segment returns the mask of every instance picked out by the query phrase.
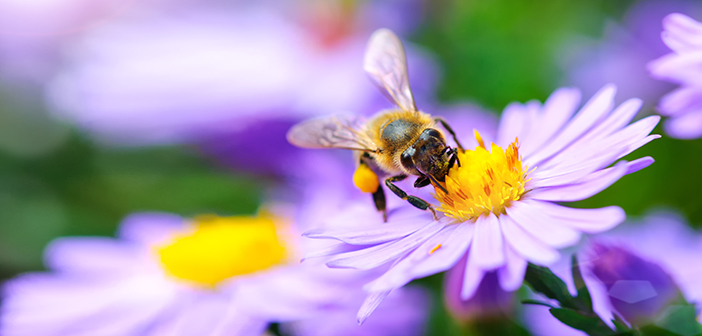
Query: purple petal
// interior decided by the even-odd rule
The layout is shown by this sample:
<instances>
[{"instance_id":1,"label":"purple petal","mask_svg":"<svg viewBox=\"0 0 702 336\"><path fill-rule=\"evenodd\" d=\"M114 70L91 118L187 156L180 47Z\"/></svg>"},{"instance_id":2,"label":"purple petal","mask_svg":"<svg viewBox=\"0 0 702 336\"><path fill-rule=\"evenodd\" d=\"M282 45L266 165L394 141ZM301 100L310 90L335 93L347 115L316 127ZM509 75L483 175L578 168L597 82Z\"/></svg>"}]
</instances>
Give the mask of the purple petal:
<instances>
[{"instance_id":1,"label":"purple petal","mask_svg":"<svg viewBox=\"0 0 702 336\"><path fill-rule=\"evenodd\" d=\"M259 317L255 317L243 312L230 308L227 312L227 316L216 328L209 336L229 336L233 335L242 336L252 336L265 335L267 326L271 322ZM191 336L203 335L202 330L197 333L195 333ZM182 332L183 328L177 331Z\"/></svg>"},{"instance_id":2,"label":"purple petal","mask_svg":"<svg viewBox=\"0 0 702 336\"><path fill-rule=\"evenodd\" d=\"M625 155L638 148L644 144L639 144L637 148L631 145L638 143L640 139L647 137L660 121L660 116L649 116L634 123L615 133L606 139L611 143L611 148L628 148L624 155Z\"/></svg>"},{"instance_id":3,"label":"purple petal","mask_svg":"<svg viewBox=\"0 0 702 336\"><path fill-rule=\"evenodd\" d=\"M608 136L614 132L623 128L631 122L643 105L643 100L636 98L631 98L621 104L601 123L586 135L578 141L583 141L584 142L595 138Z\"/></svg>"},{"instance_id":4,"label":"purple petal","mask_svg":"<svg viewBox=\"0 0 702 336\"><path fill-rule=\"evenodd\" d=\"M505 109L500 120L498 131L497 144L504 147L513 142L518 136L524 132L523 130L529 127L527 120L528 115L524 106L518 103L510 103Z\"/></svg>"},{"instance_id":5,"label":"purple petal","mask_svg":"<svg viewBox=\"0 0 702 336\"><path fill-rule=\"evenodd\" d=\"M53 270L65 272L87 272L101 275L106 272L110 273L117 272L129 272L139 265L135 260L139 260L140 253L144 253L138 247L130 244L126 244L115 239L100 237L67 237L56 239L50 243L45 252L45 262L47 267Z\"/></svg>"},{"instance_id":6,"label":"purple petal","mask_svg":"<svg viewBox=\"0 0 702 336\"><path fill-rule=\"evenodd\" d=\"M514 251L510 246L506 246L505 251L507 264L498 270L498 278L501 288L507 291L514 291L520 288L523 282L527 266L527 260Z\"/></svg>"},{"instance_id":7,"label":"purple petal","mask_svg":"<svg viewBox=\"0 0 702 336\"><path fill-rule=\"evenodd\" d=\"M526 159L530 166L536 166L542 161L561 151L586 132L598 121L602 119L606 114L610 112L614 104L614 95L617 88L613 85L607 85L594 95L578 113L573 118L565 127L550 143Z\"/></svg>"},{"instance_id":8,"label":"purple petal","mask_svg":"<svg viewBox=\"0 0 702 336\"><path fill-rule=\"evenodd\" d=\"M445 220L440 222L432 222L428 224L421 229L408 236L398 240L389 242L369 248L339 255L327 263L328 267L349 268L354 268L364 270L372 269L391 261L399 258L408 253L438 232L445 226Z\"/></svg>"},{"instance_id":9,"label":"purple petal","mask_svg":"<svg viewBox=\"0 0 702 336\"><path fill-rule=\"evenodd\" d=\"M605 189L625 175L628 170L628 165L626 161L620 161L614 166L591 174L581 183L557 187L552 187L537 189L529 193L531 198L541 200L558 202L559 201L565 202L582 200L590 197Z\"/></svg>"},{"instance_id":10,"label":"purple petal","mask_svg":"<svg viewBox=\"0 0 702 336\"><path fill-rule=\"evenodd\" d=\"M500 223L505 239L507 243L507 247L512 249L531 262L541 265L548 265L558 260L560 256L556 250L543 243L526 232L512 220L509 216L500 216Z\"/></svg>"},{"instance_id":11,"label":"purple petal","mask_svg":"<svg viewBox=\"0 0 702 336\"><path fill-rule=\"evenodd\" d=\"M665 130L670 136L681 139L692 139L702 137L702 110L682 115L674 118L668 119L665 124Z\"/></svg>"},{"instance_id":12,"label":"purple petal","mask_svg":"<svg viewBox=\"0 0 702 336\"><path fill-rule=\"evenodd\" d=\"M119 228L118 236L123 239L147 245L156 245L170 238L172 234L182 230L186 224L183 218L176 215L165 213L135 213L125 218Z\"/></svg>"},{"instance_id":13,"label":"purple petal","mask_svg":"<svg viewBox=\"0 0 702 336\"><path fill-rule=\"evenodd\" d=\"M262 316L279 321L286 321L309 317L331 301L338 293L338 287L332 286L325 286L322 280L335 272L345 272L340 270L332 270L325 268L323 264L304 263L270 270L244 278L233 279L229 285L234 295L234 302L248 313L258 316Z\"/></svg>"},{"instance_id":14,"label":"purple petal","mask_svg":"<svg viewBox=\"0 0 702 336\"><path fill-rule=\"evenodd\" d=\"M345 253L359 249L359 246L351 245L341 242L337 242L329 245L319 249L313 249L305 254L301 261L301 262L310 259L327 256Z\"/></svg>"},{"instance_id":15,"label":"purple petal","mask_svg":"<svg viewBox=\"0 0 702 336\"><path fill-rule=\"evenodd\" d=\"M118 278L113 281L88 281L82 278L71 278L34 274L23 276L11 281L5 289L3 307L2 322L3 334L23 334L52 335L57 329L67 334L77 334L81 331L89 330L99 332L98 328L114 328L118 334L123 334L140 324L145 325L147 321L156 319L157 315L173 304L173 288L159 279L145 277Z\"/></svg>"},{"instance_id":16,"label":"purple petal","mask_svg":"<svg viewBox=\"0 0 702 336\"><path fill-rule=\"evenodd\" d=\"M382 292L378 292L369 294L367 298L364 301L362 305L357 314L357 320L359 325L363 323L378 306L382 301L391 291L384 291Z\"/></svg>"},{"instance_id":17,"label":"purple petal","mask_svg":"<svg viewBox=\"0 0 702 336\"><path fill-rule=\"evenodd\" d=\"M503 240L498 219L494 214L490 213L487 217L482 216L477 219L475 225L475 238L470 252L476 266L484 270L491 270L499 267L503 265L505 261Z\"/></svg>"},{"instance_id":18,"label":"purple petal","mask_svg":"<svg viewBox=\"0 0 702 336\"><path fill-rule=\"evenodd\" d=\"M432 253L433 259L426 259L415 266L411 271L414 276L418 278L443 271L454 266L461 257L465 255L473 240L474 234L475 226L469 223L458 224L451 236L442 243L440 248L436 250Z\"/></svg>"},{"instance_id":19,"label":"purple petal","mask_svg":"<svg viewBox=\"0 0 702 336\"><path fill-rule=\"evenodd\" d=\"M626 219L626 215L620 207L613 206L595 209L581 209L566 207L549 202L537 201L533 201L533 205L546 214L571 227L586 233L597 233L609 230L622 222Z\"/></svg>"},{"instance_id":20,"label":"purple petal","mask_svg":"<svg viewBox=\"0 0 702 336\"><path fill-rule=\"evenodd\" d=\"M649 156L645 157L643 157L632 161L627 164L628 168L626 173L627 175L636 172L649 166L656 161L651 157Z\"/></svg>"},{"instance_id":21,"label":"purple petal","mask_svg":"<svg viewBox=\"0 0 702 336\"><path fill-rule=\"evenodd\" d=\"M659 102L658 109L663 116L674 117L696 110L702 110L702 95L701 93L702 89L698 87L690 87L682 86L665 95Z\"/></svg>"},{"instance_id":22,"label":"purple petal","mask_svg":"<svg viewBox=\"0 0 702 336\"><path fill-rule=\"evenodd\" d=\"M582 172L592 172L596 169L604 167L658 137L657 135L647 136L660 121L660 116L650 116L628 126L605 138L594 140L588 143L581 142L582 146L576 148L576 144L552 158L544 167L544 172L535 171L534 177L547 178L551 175L557 176L564 175L557 180L566 183L576 182L578 178L585 176ZM555 185L554 182L547 185Z\"/></svg>"},{"instance_id":23,"label":"purple petal","mask_svg":"<svg viewBox=\"0 0 702 336\"><path fill-rule=\"evenodd\" d=\"M542 112L538 121L538 132L531 131L528 140L521 141L520 151L525 158L530 155L555 135L572 116L576 110L581 99L581 94L579 90L572 88L560 88L550 95L544 104Z\"/></svg>"},{"instance_id":24,"label":"purple petal","mask_svg":"<svg viewBox=\"0 0 702 336\"><path fill-rule=\"evenodd\" d=\"M643 103L640 99L629 99L616 108L607 118L577 140L569 147L567 152L571 155L565 154L571 160L582 157L582 151L588 150L594 154L601 152L600 146L609 148L612 146L604 145L599 145L602 141L607 145L609 140L603 140L609 138L609 136L623 128L633 119ZM555 157L550 159L546 166L554 166L558 160L557 158L565 155L560 154ZM650 131L642 135L647 135Z\"/></svg>"},{"instance_id":25,"label":"purple petal","mask_svg":"<svg viewBox=\"0 0 702 336\"><path fill-rule=\"evenodd\" d=\"M668 47L677 52L684 52L692 50L696 50L702 48L702 24L685 15L677 13L673 13L664 18L663 23L664 31L662 35L663 40Z\"/></svg>"},{"instance_id":26,"label":"purple petal","mask_svg":"<svg viewBox=\"0 0 702 336\"><path fill-rule=\"evenodd\" d=\"M427 225L427 221L423 221L416 218L412 219L401 220L385 223L373 223L372 225L360 226L354 229L333 227L326 227L313 229L304 233L303 236L310 238L322 238L335 239L349 244L358 245L366 245L386 242L404 237L413 233Z\"/></svg>"},{"instance_id":27,"label":"purple petal","mask_svg":"<svg viewBox=\"0 0 702 336\"><path fill-rule=\"evenodd\" d=\"M446 227L423 243L408 255L395 264L386 272L377 279L363 287L365 290L371 292L379 292L396 289L408 283L417 277L413 271L417 264L421 262L430 262L431 266L435 262L442 262L441 255L436 255L433 251L440 246L436 253L443 248L446 241L455 231L458 225L453 225ZM443 271L453 266L453 262L445 268L433 272L436 273ZM463 254L459 254L457 258L452 260L454 263Z\"/></svg>"},{"instance_id":28,"label":"purple petal","mask_svg":"<svg viewBox=\"0 0 702 336\"><path fill-rule=\"evenodd\" d=\"M469 253L466 259L466 265L464 277L463 282L463 286L461 292L461 300L468 300L474 295L486 272L482 269L476 266L471 260L471 253Z\"/></svg>"},{"instance_id":29,"label":"purple petal","mask_svg":"<svg viewBox=\"0 0 702 336\"><path fill-rule=\"evenodd\" d=\"M669 54L649 63L649 69L654 76L658 78L681 84L686 83L698 83L701 72L698 65L702 62L702 50L697 50L682 54Z\"/></svg>"},{"instance_id":30,"label":"purple petal","mask_svg":"<svg viewBox=\"0 0 702 336\"><path fill-rule=\"evenodd\" d=\"M580 182L584 178L589 175L623 156L624 151L605 151L603 154L600 147L600 153L593 156L584 154L579 157L573 157L571 161L565 163L559 166L542 169L537 168L534 173L529 175L532 179L534 188L553 187Z\"/></svg>"},{"instance_id":31,"label":"purple petal","mask_svg":"<svg viewBox=\"0 0 702 336\"><path fill-rule=\"evenodd\" d=\"M529 234L552 247L559 248L574 245L579 239L580 233L575 230L556 222L553 218L541 212L537 207L533 206L532 201L528 200L514 202L510 207L506 208L507 215L520 227L524 229Z\"/></svg>"}]
</instances>

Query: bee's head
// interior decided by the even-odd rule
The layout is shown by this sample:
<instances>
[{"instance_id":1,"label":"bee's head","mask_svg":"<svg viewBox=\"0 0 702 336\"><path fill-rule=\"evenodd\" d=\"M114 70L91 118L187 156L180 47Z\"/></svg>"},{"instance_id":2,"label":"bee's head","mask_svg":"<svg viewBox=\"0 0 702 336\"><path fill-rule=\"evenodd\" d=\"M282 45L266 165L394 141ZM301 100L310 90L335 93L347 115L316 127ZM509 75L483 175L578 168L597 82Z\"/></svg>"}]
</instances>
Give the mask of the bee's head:
<instances>
[{"instance_id":1,"label":"bee's head","mask_svg":"<svg viewBox=\"0 0 702 336\"><path fill-rule=\"evenodd\" d=\"M430 176L439 181L444 181L451 164L453 153L447 145L444 136L437 129L427 128L422 132L417 140L406 150L402 153L401 160L402 165L409 170L415 170L424 175Z\"/></svg>"}]
</instances>

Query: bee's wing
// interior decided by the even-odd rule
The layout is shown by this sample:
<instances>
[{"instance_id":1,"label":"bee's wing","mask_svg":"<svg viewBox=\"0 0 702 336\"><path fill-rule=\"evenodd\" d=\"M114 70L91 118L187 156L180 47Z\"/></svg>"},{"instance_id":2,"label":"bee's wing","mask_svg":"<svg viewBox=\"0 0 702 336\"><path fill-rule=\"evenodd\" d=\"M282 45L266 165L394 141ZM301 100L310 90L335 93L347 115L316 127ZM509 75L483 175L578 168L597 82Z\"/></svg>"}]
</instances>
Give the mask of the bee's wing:
<instances>
[{"instance_id":1,"label":"bee's wing","mask_svg":"<svg viewBox=\"0 0 702 336\"><path fill-rule=\"evenodd\" d=\"M357 117L346 115L331 116L311 119L299 123L293 126L287 133L287 140L293 145L304 148L338 148L364 151L375 152L378 150L376 145L366 134L363 130L363 123L361 119Z\"/></svg>"},{"instance_id":2,"label":"bee's wing","mask_svg":"<svg viewBox=\"0 0 702 336\"><path fill-rule=\"evenodd\" d=\"M366 51L364 61L364 69L375 83L387 97L403 110L412 111L417 110L409 84L407 71L406 58L403 46L399 38L390 30L384 28L376 30L371 36Z\"/></svg>"}]
</instances>

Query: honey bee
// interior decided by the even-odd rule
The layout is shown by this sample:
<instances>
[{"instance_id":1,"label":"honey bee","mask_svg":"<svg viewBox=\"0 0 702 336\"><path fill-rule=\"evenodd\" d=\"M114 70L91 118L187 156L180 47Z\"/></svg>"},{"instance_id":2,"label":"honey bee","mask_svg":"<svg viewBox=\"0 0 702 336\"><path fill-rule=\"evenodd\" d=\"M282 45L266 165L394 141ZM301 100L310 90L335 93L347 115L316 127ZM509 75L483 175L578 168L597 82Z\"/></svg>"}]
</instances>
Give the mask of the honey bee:
<instances>
[{"instance_id":1,"label":"honey bee","mask_svg":"<svg viewBox=\"0 0 702 336\"><path fill-rule=\"evenodd\" d=\"M439 182L444 182L449 169L457 162L457 149L448 146L443 132L435 127L440 123L446 131L451 134L459 149L463 149L451 127L441 117L434 117L417 109L409 84L404 48L398 37L389 29L379 29L371 35L364 58L364 69L372 80L391 101L395 103L398 108L381 111L366 121L359 117L340 115L311 119L300 123L292 127L287 134L287 139L291 144L304 148L338 148L354 150L358 165L354 178L355 185L365 192L372 193L376 208L383 213L383 218L387 220L386 200L383 189L380 185L378 173L385 177L384 183L390 191L418 209L431 211L436 220L436 213L431 204L418 197L410 195L394 184L412 175L417 176L414 186L420 188L430 184L445 191Z\"/></svg>"}]
</instances>

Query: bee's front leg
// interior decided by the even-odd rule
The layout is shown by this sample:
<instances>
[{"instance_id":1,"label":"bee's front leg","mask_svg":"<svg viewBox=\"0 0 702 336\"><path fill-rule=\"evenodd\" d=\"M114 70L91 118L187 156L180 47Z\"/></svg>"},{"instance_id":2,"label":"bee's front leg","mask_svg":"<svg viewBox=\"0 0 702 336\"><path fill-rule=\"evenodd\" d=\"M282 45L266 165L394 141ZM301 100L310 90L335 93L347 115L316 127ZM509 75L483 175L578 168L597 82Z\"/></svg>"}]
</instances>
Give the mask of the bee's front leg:
<instances>
[{"instance_id":1,"label":"bee's front leg","mask_svg":"<svg viewBox=\"0 0 702 336\"><path fill-rule=\"evenodd\" d=\"M407 175L398 175L385 179L385 184L392 192L403 200L407 200L410 204L419 209L423 210L427 210L431 211L433 216L434 220L438 220L436 212L431 204L420 198L415 196L409 195L401 189L394 184L393 182L401 181L407 178Z\"/></svg>"},{"instance_id":2,"label":"bee's front leg","mask_svg":"<svg viewBox=\"0 0 702 336\"><path fill-rule=\"evenodd\" d=\"M435 117L434 120L442 125L446 131L450 133L458 147L462 152L464 149L458 139L455 133L451 127L449 125L446 120L440 117Z\"/></svg>"}]
</instances>

